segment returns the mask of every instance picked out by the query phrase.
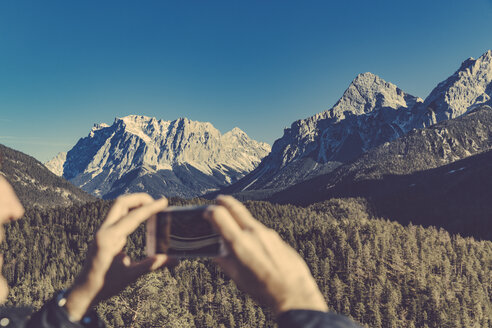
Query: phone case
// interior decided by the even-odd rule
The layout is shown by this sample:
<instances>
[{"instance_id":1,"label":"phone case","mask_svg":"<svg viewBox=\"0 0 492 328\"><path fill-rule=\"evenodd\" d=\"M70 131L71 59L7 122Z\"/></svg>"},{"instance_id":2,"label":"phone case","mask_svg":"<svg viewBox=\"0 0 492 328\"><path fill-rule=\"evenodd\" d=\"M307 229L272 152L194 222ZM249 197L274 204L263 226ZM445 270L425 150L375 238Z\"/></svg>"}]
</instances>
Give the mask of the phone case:
<instances>
[{"instance_id":1,"label":"phone case","mask_svg":"<svg viewBox=\"0 0 492 328\"><path fill-rule=\"evenodd\" d=\"M170 207L147 221L146 252L148 256L159 254L167 254L177 258L216 257L226 255L226 249L222 238L214 229L210 223L202 215L208 206L186 206L184 207Z\"/></svg>"}]
</instances>

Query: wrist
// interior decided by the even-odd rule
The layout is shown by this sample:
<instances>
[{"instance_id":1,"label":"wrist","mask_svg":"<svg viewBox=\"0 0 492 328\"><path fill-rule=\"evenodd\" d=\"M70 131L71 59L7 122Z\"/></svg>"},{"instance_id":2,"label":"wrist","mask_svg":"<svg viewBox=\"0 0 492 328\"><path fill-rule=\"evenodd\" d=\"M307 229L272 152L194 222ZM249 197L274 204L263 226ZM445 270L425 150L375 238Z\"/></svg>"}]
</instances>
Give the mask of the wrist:
<instances>
[{"instance_id":1,"label":"wrist","mask_svg":"<svg viewBox=\"0 0 492 328\"><path fill-rule=\"evenodd\" d=\"M82 294L77 290L71 290L69 294L66 297L66 301L64 307L69 317L70 321L75 322L80 321L83 317L88 311L91 305L91 301L86 299L83 294Z\"/></svg>"},{"instance_id":2,"label":"wrist","mask_svg":"<svg viewBox=\"0 0 492 328\"><path fill-rule=\"evenodd\" d=\"M54 299L56 306L62 310L68 320L73 323L79 323L84 326L89 325L94 321L94 312L89 315L87 310L80 316L72 312L66 307L69 302L71 291L70 289L64 289L57 294Z\"/></svg>"},{"instance_id":3,"label":"wrist","mask_svg":"<svg viewBox=\"0 0 492 328\"><path fill-rule=\"evenodd\" d=\"M94 304L98 294L102 288L103 284L102 279L100 283L98 279L86 279L86 281L79 281L74 284L69 290L66 295L66 302L64 306L71 320L78 321L89 311L90 307Z\"/></svg>"},{"instance_id":4,"label":"wrist","mask_svg":"<svg viewBox=\"0 0 492 328\"><path fill-rule=\"evenodd\" d=\"M293 290L288 293L284 297L277 301L274 307L274 313L278 316L282 313L286 312L290 310L311 310L315 311L328 312L328 307L324 298L317 286L309 288L300 288Z\"/></svg>"}]
</instances>

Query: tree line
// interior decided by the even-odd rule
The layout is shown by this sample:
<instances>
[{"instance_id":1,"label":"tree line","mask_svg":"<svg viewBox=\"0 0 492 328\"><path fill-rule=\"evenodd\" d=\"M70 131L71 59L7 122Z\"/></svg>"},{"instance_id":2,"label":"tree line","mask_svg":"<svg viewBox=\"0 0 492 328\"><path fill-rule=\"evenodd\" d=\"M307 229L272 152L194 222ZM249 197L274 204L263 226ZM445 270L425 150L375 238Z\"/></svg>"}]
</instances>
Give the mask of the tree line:
<instances>
[{"instance_id":1,"label":"tree line","mask_svg":"<svg viewBox=\"0 0 492 328\"><path fill-rule=\"evenodd\" d=\"M265 224L279 232L282 237L303 256L306 260L332 311L347 315L367 327L492 327L492 242L451 235L443 229L401 224L371 217L358 199L334 199L306 208L255 201L245 202L253 215ZM256 303L238 289L211 260L183 260L177 267L161 270L144 276L120 294L98 305L97 310L109 327L275 327L273 314ZM11 288L7 306L31 305L38 308L58 290L69 286L81 267L88 245L112 204L102 200L86 204L46 209L27 209L24 219L13 222L6 227L6 241L2 246L5 260L4 273ZM144 257L145 234L143 224L129 239L126 249L136 259ZM199 199L191 201L171 199L173 205L207 202Z\"/></svg>"}]
</instances>

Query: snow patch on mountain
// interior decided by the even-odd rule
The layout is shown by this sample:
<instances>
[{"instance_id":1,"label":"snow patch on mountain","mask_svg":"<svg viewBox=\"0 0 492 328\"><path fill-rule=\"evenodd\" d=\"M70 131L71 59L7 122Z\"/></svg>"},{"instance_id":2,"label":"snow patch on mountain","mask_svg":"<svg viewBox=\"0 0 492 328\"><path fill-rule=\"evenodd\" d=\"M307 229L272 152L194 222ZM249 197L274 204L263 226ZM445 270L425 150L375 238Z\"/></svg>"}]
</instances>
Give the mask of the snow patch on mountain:
<instances>
[{"instance_id":1,"label":"snow patch on mountain","mask_svg":"<svg viewBox=\"0 0 492 328\"><path fill-rule=\"evenodd\" d=\"M62 176L63 174L63 166L66 160L67 152L60 152L52 159L44 164L49 170L58 176Z\"/></svg>"}]
</instances>

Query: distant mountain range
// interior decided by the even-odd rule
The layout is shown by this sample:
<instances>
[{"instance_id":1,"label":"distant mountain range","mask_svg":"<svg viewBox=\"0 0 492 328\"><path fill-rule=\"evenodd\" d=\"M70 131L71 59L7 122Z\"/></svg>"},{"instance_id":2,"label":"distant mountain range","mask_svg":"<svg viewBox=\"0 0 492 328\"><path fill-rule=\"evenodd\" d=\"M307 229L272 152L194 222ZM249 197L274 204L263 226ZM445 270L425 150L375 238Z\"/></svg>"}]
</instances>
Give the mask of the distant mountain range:
<instances>
[{"instance_id":1,"label":"distant mountain range","mask_svg":"<svg viewBox=\"0 0 492 328\"><path fill-rule=\"evenodd\" d=\"M34 158L5 146L0 144L0 153L1 161L0 172L11 184L24 207L41 207L66 206L83 203L97 199L76 187L64 179L55 175L51 172L41 163Z\"/></svg>"},{"instance_id":2,"label":"distant mountain range","mask_svg":"<svg viewBox=\"0 0 492 328\"><path fill-rule=\"evenodd\" d=\"M368 200L374 215L391 219L405 224L411 222L416 224L444 226L448 231L492 240L492 232L489 228L492 215L492 153L492 107L482 106L458 118L442 122L427 128L412 131L406 136L384 144L369 151L350 163L340 166L334 171L300 183L274 194L268 200L277 203L287 203L299 205L307 205L333 198L353 198L362 197Z\"/></svg>"},{"instance_id":3,"label":"distant mountain range","mask_svg":"<svg viewBox=\"0 0 492 328\"><path fill-rule=\"evenodd\" d=\"M155 197L165 196L169 197L176 196L188 198L197 196L211 190L215 190L236 181L254 169L271 150L268 144L251 140L240 128L235 128L223 135L208 122L198 122L183 118L172 121L166 121L143 116L131 115L121 118L116 118L112 125L98 124L94 126L87 137L80 139L77 143L66 155L60 154L45 165L53 171L60 174L75 185L98 197L111 199L125 193L146 191Z\"/></svg>"},{"instance_id":4,"label":"distant mountain range","mask_svg":"<svg viewBox=\"0 0 492 328\"><path fill-rule=\"evenodd\" d=\"M272 151L255 170L236 183L222 191L227 193L263 189L281 189L323 173L331 171L339 165L354 159L366 151L384 142L398 138L408 132L413 117L411 111L416 105L421 104L423 100L403 92L393 84L387 82L372 73L365 73L357 76L333 108L308 118L294 122L291 127L284 130L284 135L273 144Z\"/></svg>"},{"instance_id":5,"label":"distant mountain range","mask_svg":"<svg viewBox=\"0 0 492 328\"><path fill-rule=\"evenodd\" d=\"M482 104L491 104L492 90L492 51L489 50L478 59L468 58L452 76L437 85L425 100L409 95L390 83L371 73L364 73L356 77L333 108L308 118L294 122L274 144L271 152L256 169L237 182L221 190L222 193L243 193L247 198L260 194L259 190L268 191L266 195L331 171L341 164L350 162L370 149L403 136L414 129L426 127L448 119L453 119Z\"/></svg>"},{"instance_id":6,"label":"distant mountain range","mask_svg":"<svg viewBox=\"0 0 492 328\"><path fill-rule=\"evenodd\" d=\"M133 115L116 119L111 126L105 124L95 125L87 137L82 139L65 155L61 154L45 165L54 171L96 197L111 198L129 192L146 191L157 197L163 195L169 196L192 197L203 195L211 197L219 193L233 194L244 199L264 199L292 186L332 172L339 166L355 161L370 150L408 135L414 134L416 130L431 126L440 122L456 118L482 105L492 104L492 50L477 59L468 58L453 75L437 85L425 100L404 92L396 86L371 73L359 74L352 82L337 103L330 109L305 119L295 121L274 144L271 149L267 144L254 141L237 127L223 135L209 123L195 122L184 118L173 121L164 121L142 116ZM447 161L437 160L436 165L443 165L462 158L451 152ZM444 149L435 151L446 152L452 141L442 139Z\"/></svg>"}]
</instances>

